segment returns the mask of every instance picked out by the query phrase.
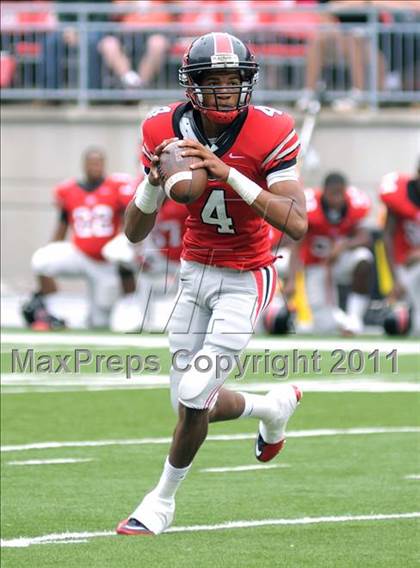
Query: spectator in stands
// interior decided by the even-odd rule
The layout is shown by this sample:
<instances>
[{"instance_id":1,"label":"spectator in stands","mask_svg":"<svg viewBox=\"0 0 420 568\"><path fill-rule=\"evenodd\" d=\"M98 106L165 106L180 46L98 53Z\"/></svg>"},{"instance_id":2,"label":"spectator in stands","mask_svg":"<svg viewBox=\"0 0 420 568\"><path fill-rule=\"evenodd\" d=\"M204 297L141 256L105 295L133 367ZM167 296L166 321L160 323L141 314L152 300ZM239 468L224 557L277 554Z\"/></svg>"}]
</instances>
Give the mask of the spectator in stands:
<instances>
[{"instance_id":1,"label":"spectator in stands","mask_svg":"<svg viewBox=\"0 0 420 568\"><path fill-rule=\"evenodd\" d=\"M225 10L231 9L229 0L191 0L188 4L188 10L182 2L177 3L181 9L177 19L178 23L182 25L182 36L186 33L193 38L197 36L201 33L205 33L208 31L217 31L228 22Z\"/></svg>"},{"instance_id":2,"label":"spectator in stands","mask_svg":"<svg viewBox=\"0 0 420 568\"><path fill-rule=\"evenodd\" d=\"M369 85L369 76L367 72L370 59L369 35L365 27L369 20L368 10L374 7L379 9L381 2L374 0L348 0L344 1L328 0L319 0L319 4L328 3L330 27L316 35L310 43L307 54L307 63L305 85L305 90L297 104L299 110L306 110L313 97L321 76L322 69L328 64L337 65L345 64L349 67L351 86L347 97L333 101L333 109L347 111L362 105L364 93ZM384 85L385 63L383 55L377 46L376 51L377 83L380 89Z\"/></svg>"},{"instance_id":3,"label":"spectator in stands","mask_svg":"<svg viewBox=\"0 0 420 568\"><path fill-rule=\"evenodd\" d=\"M33 2L34 11L27 11L25 3L22 7L21 2L14 2L0 2L1 33L0 40L1 62L1 77L0 84L1 88L14 86L25 87L30 76L31 83L27 86L33 86L33 77L35 77L36 87L45 86L37 81L42 75L43 65L43 49L46 35L56 29L57 20L49 2Z\"/></svg>"},{"instance_id":4,"label":"spectator in stands","mask_svg":"<svg viewBox=\"0 0 420 568\"><path fill-rule=\"evenodd\" d=\"M79 277L86 279L89 289L90 310L88 324L93 327L103 327L108 325L111 309L118 295L119 285L118 273L115 266L105 261L102 254L102 249L119 231L122 214L133 195L134 189L133 180L125 174L115 174L107 175L105 171L105 155L101 149L91 148L84 153L84 176L83 180L70 179L58 184L54 193L59 215L57 225L51 242L37 250L32 257L32 269L38 279L38 290L23 308L23 315L27 323L36 329L53 329L63 327L66 322L51 313L57 288L55 278L59 276L70 278ZM123 283L127 285L126 292L130 291L127 275L123 274ZM70 229L71 241L64 241Z\"/></svg>"},{"instance_id":5,"label":"spectator in stands","mask_svg":"<svg viewBox=\"0 0 420 568\"><path fill-rule=\"evenodd\" d=\"M420 22L420 0L380 0L380 6L382 10L382 23L386 25L379 31L379 44L387 63L387 73L384 87L388 90L396 90L403 89L409 91L420 91L420 36L412 26ZM406 25L411 26L410 30L403 30Z\"/></svg>"},{"instance_id":6,"label":"spectator in stands","mask_svg":"<svg viewBox=\"0 0 420 568\"><path fill-rule=\"evenodd\" d=\"M317 0L247 0L239 2L232 0L226 4L230 8L229 20L238 34L250 44L256 56L269 58L270 62L262 66L265 88L272 89L279 88L286 78L288 85L293 77L288 72L293 70L293 62L306 57L308 43L316 34L317 27L325 21L325 16L310 10L304 12L304 8L317 6Z\"/></svg>"},{"instance_id":7,"label":"spectator in stands","mask_svg":"<svg viewBox=\"0 0 420 568\"><path fill-rule=\"evenodd\" d=\"M226 18L224 10L229 4L228 0L189 0L187 4L181 0L175 3L181 9L177 15L176 22L180 28L178 36L175 40L171 50L172 54L182 57L194 38L206 33L217 31L221 31L225 30Z\"/></svg>"},{"instance_id":8,"label":"spectator in stands","mask_svg":"<svg viewBox=\"0 0 420 568\"><path fill-rule=\"evenodd\" d=\"M279 78L279 66L285 59L301 58L305 56L306 51L305 47L309 39L314 32L314 27L323 21L323 16L313 12L294 11L295 6L299 8L316 4L316 0L189 0L188 5L188 10L183 10L176 21L183 26L184 30L173 46L173 50L181 56L195 36L212 31L222 31L229 27L251 47L253 52L261 58L268 57L271 61L261 66L265 88L276 89L282 81Z\"/></svg>"},{"instance_id":9,"label":"spectator in stands","mask_svg":"<svg viewBox=\"0 0 420 568\"><path fill-rule=\"evenodd\" d=\"M57 10L57 14L60 24L67 24L63 31L57 31L47 34L45 41L45 53L44 57L45 77L45 87L49 89L55 89L63 87L66 82L64 79L63 72L71 54L79 49L79 45L80 39L78 35L77 29L74 25L77 21L77 17L76 13L66 13L60 12L60 7L73 4L73 0L57 0L53 3ZM101 59L98 50L98 43L100 39L104 34L102 31L89 31L87 36L88 48L88 71L87 75L89 88L100 88L101 84ZM87 21L91 23L108 21L108 14L100 13L89 13ZM96 0L95 3L110 4L112 0ZM76 70L74 83L77 83L78 77L78 70ZM78 3L93 3L88 0L82 0Z\"/></svg>"},{"instance_id":10,"label":"spectator in stands","mask_svg":"<svg viewBox=\"0 0 420 568\"><path fill-rule=\"evenodd\" d=\"M128 2L124 0L115 0L115 3L122 7L126 6L132 9L134 5L138 5L138 10L128 12L119 19L123 27L136 28L134 37L130 38L130 31L122 31L121 37L109 34L102 38L98 45L99 52L108 68L117 76L123 86L127 88L139 88L148 86L159 73L166 60L167 53L170 46L170 41L165 33L149 33L154 27L169 24L173 19L171 14L167 9L167 2L157 0L149 1ZM124 45L126 39L132 39L132 46L131 53L127 54ZM130 62L130 56L137 60L139 52L141 55L139 60L136 64Z\"/></svg>"},{"instance_id":11,"label":"spectator in stands","mask_svg":"<svg viewBox=\"0 0 420 568\"><path fill-rule=\"evenodd\" d=\"M305 190L309 227L305 238L300 243L293 243L288 278L284 292L287 299L294 295L296 284L296 275L301 261L304 269L307 300L312 312L314 330L325 333L336 331L346 334L360 333L363 329L363 317L369 303L369 297L373 256L369 248L370 236L365 224L366 217L370 209L370 201L366 195L356 188L349 185L345 177L340 173L332 172L325 179L322 189L309 189ZM338 308L337 285L345 285L351 287L345 312Z\"/></svg>"}]
</instances>

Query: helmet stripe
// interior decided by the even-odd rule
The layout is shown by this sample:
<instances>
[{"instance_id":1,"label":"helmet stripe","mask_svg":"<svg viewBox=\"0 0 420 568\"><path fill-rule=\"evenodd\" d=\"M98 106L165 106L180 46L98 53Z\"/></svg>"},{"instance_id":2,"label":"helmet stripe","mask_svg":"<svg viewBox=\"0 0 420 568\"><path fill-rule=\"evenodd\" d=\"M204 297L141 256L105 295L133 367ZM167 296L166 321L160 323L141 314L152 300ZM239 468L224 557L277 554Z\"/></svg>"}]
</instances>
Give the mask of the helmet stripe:
<instances>
[{"instance_id":1,"label":"helmet stripe","mask_svg":"<svg viewBox=\"0 0 420 568\"><path fill-rule=\"evenodd\" d=\"M404 334L408 327L409 315L407 308L404 306L400 306L397 312L397 318L399 321L399 332Z\"/></svg>"},{"instance_id":2,"label":"helmet stripe","mask_svg":"<svg viewBox=\"0 0 420 568\"><path fill-rule=\"evenodd\" d=\"M231 39L230 34L217 32L213 34L214 42L214 54L227 54L234 53L234 51Z\"/></svg>"}]
</instances>

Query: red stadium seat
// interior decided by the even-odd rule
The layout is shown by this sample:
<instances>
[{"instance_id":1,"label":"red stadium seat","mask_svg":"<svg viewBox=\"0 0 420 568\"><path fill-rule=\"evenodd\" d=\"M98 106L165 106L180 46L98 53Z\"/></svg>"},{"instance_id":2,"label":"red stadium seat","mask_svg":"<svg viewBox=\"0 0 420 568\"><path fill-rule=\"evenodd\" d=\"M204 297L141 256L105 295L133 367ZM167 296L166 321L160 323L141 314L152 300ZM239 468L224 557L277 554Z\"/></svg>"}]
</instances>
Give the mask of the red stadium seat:
<instances>
[{"instance_id":1,"label":"red stadium seat","mask_svg":"<svg viewBox=\"0 0 420 568\"><path fill-rule=\"evenodd\" d=\"M10 86L13 80L16 68L16 59L11 55L7 53L2 53L0 56L0 88L6 88Z\"/></svg>"}]
</instances>

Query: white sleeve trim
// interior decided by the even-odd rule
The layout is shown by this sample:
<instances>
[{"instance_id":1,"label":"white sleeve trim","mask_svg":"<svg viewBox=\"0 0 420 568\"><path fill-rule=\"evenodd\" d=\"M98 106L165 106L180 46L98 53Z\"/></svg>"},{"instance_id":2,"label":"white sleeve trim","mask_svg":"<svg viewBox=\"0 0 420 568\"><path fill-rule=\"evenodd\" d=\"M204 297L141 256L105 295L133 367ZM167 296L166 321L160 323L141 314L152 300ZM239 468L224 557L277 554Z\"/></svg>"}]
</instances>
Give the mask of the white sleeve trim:
<instances>
[{"instance_id":1,"label":"white sleeve trim","mask_svg":"<svg viewBox=\"0 0 420 568\"><path fill-rule=\"evenodd\" d=\"M298 175L296 165L294 165L288 168L270 173L266 178L268 187L271 187L274 183L278 182L287 181L298 181Z\"/></svg>"},{"instance_id":2,"label":"white sleeve trim","mask_svg":"<svg viewBox=\"0 0 420 568\"><path fill-rule=\"evenodd\" d=\"M282 157L277 155L286 144L296 135L296 131L293 129L285 139L272 151L262 163L263 166L267 165L272 159L276 157L278 158ZM286 154L290 152L292 150L290 149L286 150Z\"/></svg>"}]
</instances>

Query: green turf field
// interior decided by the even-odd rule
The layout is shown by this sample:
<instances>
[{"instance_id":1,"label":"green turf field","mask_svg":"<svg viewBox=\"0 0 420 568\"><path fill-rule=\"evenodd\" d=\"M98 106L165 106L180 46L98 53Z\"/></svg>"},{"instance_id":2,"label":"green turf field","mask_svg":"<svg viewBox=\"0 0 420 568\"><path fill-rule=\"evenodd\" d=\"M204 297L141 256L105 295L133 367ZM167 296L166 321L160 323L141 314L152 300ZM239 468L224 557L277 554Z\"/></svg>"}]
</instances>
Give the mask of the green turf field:
<instances>
[{"instance_id":1,"label":"green turf field","mask_svg":"<svg viewBox=\"0 0 420 568\"><path fill-rule=\"evenodd\" d=\"M306 390L303 401L290 423L288 445L272 464L279 467L234 471L236 467L257 465L252 451L257 425L252 419L214 425L178 495L174 531L154 538L123 537L112 534L117 522L129 514L144 493L156 482L166 455L175 419L165 384L169 362L165 347L133 347L131 335L127 345L108 345L122 336L99 335L91 340L93 354L157 354L162 366L151 380L137 375L130 380L103 367L98 374L88 365L82 374L12 373L10 349L34 348L38 354L72 354L74 348L85 346L80 334L61 334L72 343L54 343L56 336L41 334L43 343L26 334L6 335L2 350L3 388L2 417L2 567L90 567L204 567L383 567L419 567L420 515L420 407L417 346L413 340L398 343L398 373L384 356L395 347L395 342L380 342L380 369L373 369L373 360L366 361L361 372L327 375L334 361L326 350L322 351L321 372L289 373L288 379L300 382ZM257 390L259 385L276 381L271 376L248 372L242 382L231 381L233 387ZM295 346L308 355L311 350L302 338L294 337ZM371 353L371 344L349 343L347 350L362 346L365 354ZM84 460L49 464L45 460ZM226 468L230 471L203 471L211 468ZM40 464L17 464L33 460L44 462Z\"/></svg>"}]
</instances>

